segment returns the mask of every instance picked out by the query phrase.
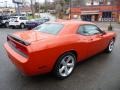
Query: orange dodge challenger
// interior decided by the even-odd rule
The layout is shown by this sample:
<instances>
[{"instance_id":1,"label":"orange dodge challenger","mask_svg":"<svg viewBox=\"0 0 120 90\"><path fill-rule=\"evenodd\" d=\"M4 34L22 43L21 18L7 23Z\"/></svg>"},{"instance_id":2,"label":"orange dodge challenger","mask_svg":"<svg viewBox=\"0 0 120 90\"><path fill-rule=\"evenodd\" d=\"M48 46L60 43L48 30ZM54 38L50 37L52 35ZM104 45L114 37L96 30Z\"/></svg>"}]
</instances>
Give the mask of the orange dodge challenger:
<instances>
[{"instance_id":1,"label":"orange dodge challenger","mask_svg":"<svg viewBox=\"0 0 120 90\"><path fill-rule=\"evenodd\" d=\"M65 21L59 20L60 21L48 22L43 24L35 28L33 29L35 30L17 32L13 34L8 35L7 37L7 41L4 46L7 52L8 56L16 67L26 75L30 76L40 74L49 73L47 72L52 72L59 78L63 79L69 76L73 71L75 67L76 63L84 60L94 55L103 51L105 51L109 53L112 52L116 36L117 35L113 32L107 32L103 31L94 24L89 22L78 21L72 20Z\"/></svg>"}]
</instances>

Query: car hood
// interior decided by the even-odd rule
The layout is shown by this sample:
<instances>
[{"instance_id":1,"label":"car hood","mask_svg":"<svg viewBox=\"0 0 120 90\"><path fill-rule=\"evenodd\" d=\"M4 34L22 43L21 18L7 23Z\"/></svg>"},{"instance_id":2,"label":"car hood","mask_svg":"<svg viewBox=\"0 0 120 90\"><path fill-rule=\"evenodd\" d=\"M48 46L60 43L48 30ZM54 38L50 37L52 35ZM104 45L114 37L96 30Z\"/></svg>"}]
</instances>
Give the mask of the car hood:
<instances>
[{"instance_id":1,"label":"car hood","mask_svg":"<svg viewBox=\"0 0 120 90\"><path fill-rule=\"evenodd\" d=\"M41 40L46 40L51 39L55 37L55 35L50 34L42 33L38 31L33 30L35 31L32 30L30 31L25 31L14 33L15 36L25 41L30 43Z\"/></svg>"}]
</instances>

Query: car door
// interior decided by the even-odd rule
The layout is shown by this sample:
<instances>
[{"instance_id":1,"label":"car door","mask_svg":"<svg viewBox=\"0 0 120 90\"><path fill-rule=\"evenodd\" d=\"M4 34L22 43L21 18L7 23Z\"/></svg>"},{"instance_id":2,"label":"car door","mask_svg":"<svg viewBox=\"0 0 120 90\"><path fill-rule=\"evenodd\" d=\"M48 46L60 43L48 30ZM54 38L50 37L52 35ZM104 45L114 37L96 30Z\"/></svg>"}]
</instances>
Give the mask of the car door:
<instances>
[{"instance_id":1,"label":"car door","mask_svg":"<svg viewBox=\"0 0 120 90\"><path fill-rule=\"evenodd\" d=\"M28 21L26 17L20 17L20 22L26 24L27 20Z\"/></svg>"},{"instance_id":2,"label":"car door","mask_svg":"<svg viewBox=\"0 0 120 90\"><path fill-rule=\"evenodd\" d=\"M86 55L89 57L98 53L99 52L100 52L105 49L105 48L108 43L105 33L104 35L103 33L96 25L88 24L86 25L84 25L80 26L79 31L79 32L84 40L83 41L85 46L84 46L86 49Z\"/></svg>"}]
</instances>

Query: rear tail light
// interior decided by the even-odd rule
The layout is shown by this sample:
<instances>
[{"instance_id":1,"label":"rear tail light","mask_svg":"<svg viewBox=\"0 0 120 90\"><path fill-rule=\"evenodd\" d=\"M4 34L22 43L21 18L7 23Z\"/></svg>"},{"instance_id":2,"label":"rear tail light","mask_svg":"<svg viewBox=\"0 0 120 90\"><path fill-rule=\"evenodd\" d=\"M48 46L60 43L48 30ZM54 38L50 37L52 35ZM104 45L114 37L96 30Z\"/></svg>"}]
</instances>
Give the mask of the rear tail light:
<instances>
[{"instance_id":1,"label":"rear tail light","mask_svg":"<svg viewBox=\"0 0 120 90\"><path fill-rule=\"evenodd\" d=\"M15 47L12 43L8 42L9 46L17 53L22 56L26 58L28 58L28 54L27 54L25 49L21 49L17 47Z\"/></svg>"},{"instance_id":2,"label":"rear tail light","mask_svg":"<svg viewBox=\"0 0 120 90\"><path fill-rule=\"evenodd\" d=\"M14 35L10 35L10 33L7 37L7 41L8 40L11 38L16 41L26 46L30 45L30 43Z\"/></svg>"},{"instance_id":3,"label":"rear tail light","mask_svg":"<svg viewBox=\"0 0 120 90\"><path fill-rule=\"evenodd\" d=\"M14 22L19 22L17 20Z\"/></svg>"}]
</instances>

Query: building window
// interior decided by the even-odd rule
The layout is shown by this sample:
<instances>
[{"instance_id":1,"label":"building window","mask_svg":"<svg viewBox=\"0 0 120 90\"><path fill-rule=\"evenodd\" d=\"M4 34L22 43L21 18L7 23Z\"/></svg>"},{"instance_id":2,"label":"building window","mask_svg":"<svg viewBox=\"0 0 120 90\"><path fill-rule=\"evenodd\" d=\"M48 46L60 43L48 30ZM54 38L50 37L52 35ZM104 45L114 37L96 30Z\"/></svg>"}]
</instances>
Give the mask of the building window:
<instances>
[{"instance_id":1,"label":"building window","mask_svg":"<svg viewBox=\"0 0 120 90\"><path fill-rule=\"evenodd\" d=\"M103 12L102 18L112 18L112 12Z\"/></svg>"},{"instance_id":2,"label":"building window","mask_svg":"<svg viewBox=\"0 0 120 90\"><path fill-rule=\"evenodd\" d=\"M102 17L102 21L113 21L112 12L110 11L105 11L107 12L103 12Z\"/></svg>"},{"instance_id":3,"label":"building window","mask_svg":"<svg viewBox=\"0 0 120 90\"><path fill-rule=\"evenodd\" d=\"M104 3L104 1L103 0L99 0L99 5L103 5Z\"/></svg>"}]
</instances>

